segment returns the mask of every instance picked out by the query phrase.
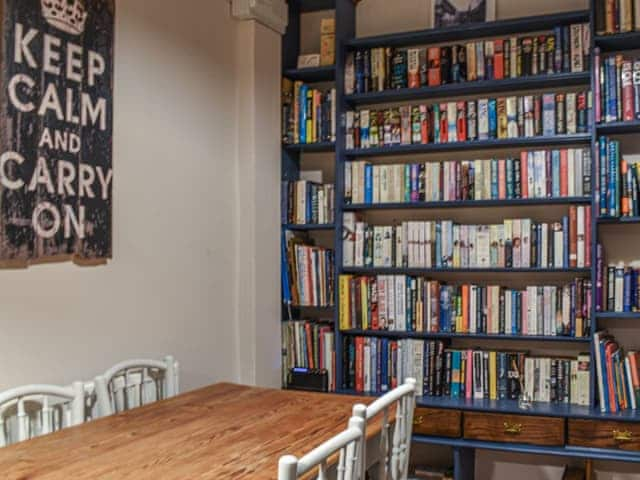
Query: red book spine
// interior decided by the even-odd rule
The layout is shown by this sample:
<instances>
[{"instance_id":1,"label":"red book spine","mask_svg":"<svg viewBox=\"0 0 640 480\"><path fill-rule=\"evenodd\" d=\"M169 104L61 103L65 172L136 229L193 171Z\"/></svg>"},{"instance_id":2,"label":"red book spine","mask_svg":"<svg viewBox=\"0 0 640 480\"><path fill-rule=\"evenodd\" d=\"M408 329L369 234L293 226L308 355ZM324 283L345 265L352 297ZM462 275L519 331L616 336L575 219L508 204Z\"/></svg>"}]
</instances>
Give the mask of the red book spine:
<instances>
[{"instance_id":1,"label":"red book spine","mask_svg":"<svg viewBox=\"0 0 640 480\"><path fill-rule=\"evenodd\" d=\"M390 381L392 390L398 386L397 369L397 342L394 341L390 343L391 356L390 357L391 361L388 370L391 381Z\"/></svg>"},{"instance_id":2,"label":"red book spine","mask_svg":"<svg viewBox=\"0 0 640 480\"><path fill-rule=\"evenodd\" d=\"M378 292L376 278L374 277L369 277L371 296L369 300L370 301L371 319L371 328L375 330L379 329L378 299Z\"/></svg>"},{"instance_id":3,"label":"red book spine","mask_svg":"<svg viewBox=\"0 0 640 480\"><path fill-rule=\"evenodd\" d=\"M529 198L528 187L528 181L527 152L523 151L521 153L520 164L521 162L520 171L521 197L522 198Z\"/></svg>"},{"instance_id":4,"label":"red book spine","mask_svg":"<svg viewBox=\"0 0 640 480\"><path fill-rule=\"evenodd\" d=\"M560 153L560 195L565 198L568 194L568 151L564 148Z\"/></svg>"},{"instance_id":5,"label":"red book spine","mask_svg":"<svg viewBox=\"0 0 640 480\"><path fill-rule=\"evenodd\" d=\"M426 145L429 141L429 113L426 105L420 105L421 131L421 143Z\"/></svg>"},{"instance_id":6,"label":"red book spine","mask_svg":"<svg viewBox=\"0 0 640 480\"><path fill-rule=\"evenodd\" d=\"M499 39L494 41L494 55L493 59L494 63L494 78L497 80L504 79L504 39Z\"/></svg>"},{"instance_id":7,"label":"red book spine","mask_svg":"<svg viewBox=\"0 0 640 480\"><path fill-rule=\"evenodd\" d=\"M634 93L632 77L632 61L624 61L622 65L621 81L623 116L623 121L632 121L634 118Z\"/></svg>"},{"instance_id":8,"label":"red book spine","mask_svg":"<svg viewBox=\"0 0 640 480\"><path fill-rule=\"evenodd\" d=\"M467 141L467 123L466 106L466 102L462 101L463 102L457 102L457 122L456 129L458 141Z\"/></svg>"},{"instance_id":9,"label":"red book spine","mask_svg":"<svg viewBox=\"0 0 640 480\"><path fill-rule=\"evenodd\" d=\"M448 130L447 105L448 104L444 103L440 105L440 143L448 143Z\"/></svg>"},{"instance_id":10,"label":"red book spine","mask_svg":"<svg viewBox=\"0 0 640 480\"><path fill-rule=\"evenodd\" d=\"M428 50L428 86L439 86L441 83L440 53L440 47L430 47Z\"/></svg>"},{"instance_id":11,"label":"red book spine","mask_svg":"<svg viewBox=\"0 0 640 480\"><path fill-rule=\"evenodd\" d=\"M355 362L355 384L357 392L364 392L364 374L363 370L364 366L364 337L356 337L355 342L356 355Z\"/></svg>"},{"instance_id":12,"label":"red book spine","mask_svg":"<svg viewBox=\"0 0 640 480\"><path fill-rule=\"evenodd\" d=\"M473 352L470 348L467 352L466 374L465 385L465 399L471 399L473 395Z\"/></svg>"},{"instance_id":13,"label":"red book spine","mask_svg":"<svg viewBox=\"0 0 640 480\"><path fill-rule=\"evenodd\" d=\"M587 205L584 210L585 212L585 266L590 268L591 264L591 257L592 253L591 248L592 233L591 216L591 205Z\"/></svg>"},{"instance_id":14,"label":"red book spine","mask_svg":"<svg viewBox=\"0 0 640 480\"><path fill-rule=\"evenodd\" d=\"M505 159L498 159L498 189L499 199L506 199L506 178L505 163Z\"/></svg>"},{"instance_id":15,"label":"red book spine","mask_svg":"<svg viewBox=\"0 0 640 480\"><path fill-rule=\"evenodd\" d=\"M304 327L305 329L306 341L307 347L306 351L307 357L307 363L310 368L318 368L314 363L313 348L313 341L311 329L311 323L306 323Z\"/></svg>"},{"instance_id":16,"label":"red book spine","mask_svg":"<svg viewBox=\"0 0 640 480\"><path fill-rule=\"evenodd\" d=\"M569 209L569 267L577 267L577 207L573 204Z\"/></svg>"},{"instance_id":17,"label":"red book spine","mask_svg":"<svg viewBox=\"0 0 640 480\"><path fill-rule=\"evenodd\" d=\"M616 394L614 387L614 373L613 368L614 368L612 356L617 347L613 342L608 342L605 347L606 374L607 378L606 381L609 394L609 404L610 412L615 413L618 411L617 405Z\"/></svg>"},{"instance_id":18,"label":"red book spine","mask_svg":"<svg viewBox=\"0 0 640 480\"><path fill-rule=\"evenodd\" d=\"M629 198L628 193L624 187L627 181L628 169L628 164L625 159L620 159L620 188L620 211L622 216L627 216L629 213Z\"/></svg>"}]
</instances>

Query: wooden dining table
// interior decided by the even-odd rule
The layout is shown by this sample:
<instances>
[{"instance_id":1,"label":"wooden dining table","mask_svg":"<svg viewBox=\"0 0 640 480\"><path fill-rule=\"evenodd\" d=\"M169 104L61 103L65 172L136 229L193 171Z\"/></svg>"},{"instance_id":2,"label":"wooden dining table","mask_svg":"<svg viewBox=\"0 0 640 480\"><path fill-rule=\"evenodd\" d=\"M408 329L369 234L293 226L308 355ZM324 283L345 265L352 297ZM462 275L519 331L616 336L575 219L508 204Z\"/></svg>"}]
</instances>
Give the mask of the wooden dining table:
<instances>
[{"instance_id":1,"label":"wooden dining table","mask_svg":"<svg viewBox=\"0 0 640 480\"><path fill-rule=\"evenodd\" d=\"M319 444L345 429L355 402L370 403L373 398L253 387L225 383L219 383L168 399L0 449L0 479L23 479L71 480L98 479L253 479L257 480L276 479L278 458L284 454L303 455ZM380 422L367 428L367 437L371 439L380 433Z\"/></svg>"}]
</instances>

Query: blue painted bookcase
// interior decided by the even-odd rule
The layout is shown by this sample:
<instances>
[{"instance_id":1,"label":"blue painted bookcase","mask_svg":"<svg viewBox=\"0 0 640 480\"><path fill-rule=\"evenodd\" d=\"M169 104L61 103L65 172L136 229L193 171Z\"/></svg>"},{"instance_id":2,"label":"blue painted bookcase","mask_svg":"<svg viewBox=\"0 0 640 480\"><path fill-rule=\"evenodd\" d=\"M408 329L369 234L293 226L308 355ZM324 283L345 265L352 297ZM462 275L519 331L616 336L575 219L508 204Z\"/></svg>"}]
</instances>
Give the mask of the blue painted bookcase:
<instances>
[{"instance_id":1,"label":"blue painted bookcase","mask_svg":"<svg viewBox=\"0 0 640 480\"><path fill-rule=\"evenodd\" d=\"M640 121L595 125L589 133L583 134L503 140L491 140L442 144L406 145L346 150L344 113L360 105L370 105L438 98L577 86L594 88L593 72L563 73L529 78L481 81L448 85L345 95L344 82L345 57L349 50L383 46L401 47L433 44L549 30L558 25L591 22L591 48L598 46L603 53L640 49L640 32L595 36L595 6L593 0L589 10L505 20L435 30L431 29L355 39L355 6L353 0L289 0L289 25L282 45L283 75L291 79L315 82L335 81L337 97L337 136L335 144L287 145L282 148L282 180L298 179L301 155L311 152L335 152L335 225L282 225L283 229L311 231L334 228L336 290L338 285L337 276L344 273L365 274L408 274L433 276L446 279L449 274L499 275L507 282L511 275L526 278L527 274L560 276L567 279L577 276L591 278L595 291L596 268L595 254L600 230L608 225L640 223L640 217L618 219L598 218L594 202L595 188L592 197L574 197L570 198L376 204L344 204L344 161L370 156L378 157L438 152L442 153L484 150L591 145L593 160L599 135L632 135L640 132ZM469 269L343 268L342 263L342 220L344 211L368 212L377 210L414 211L421 209L439 209L489 207L494 208L557 205L592 204L592 267L563 269ZM627 425L639 436L640 411L626 410L617 414L601 413L595 402L595 367L591 337L579 338L475 334L421 333L353 330L339 331L337 306L328 310L334 319L337 384L342 377L342 349L344 335L384 336L390 338L470 338L480 346L484 340L529 342L532 350L541 345L584 344L583 350L591 349L591 407L560 404L534 403L531 410L520 410L516 401L469 400L434 397L418 397L418 406L427 408L561 418L565 426L565 444L561 446L542 446L529 443L509 443L471 440L462 435L456 438L415 435L414 442L450 446L453 450L455 476L457 480L473 479L476 448L533 454L556 455L588 459L600 459L640 462L640 452L619 448L591 448L572 446L568 440L569 421L586 420L597 422L615 422L619 425ZM295 68L299 51L301 13L335 9L336 29L336 66L301 70ZM606 321L612 319L628 322L640 320L640 313L599 312L592 315L592 333L606 327ZM288 307L283 306L283 319L287 318ZM595 313L595 294L592 309Z\"/></svg>"}]
</instances>

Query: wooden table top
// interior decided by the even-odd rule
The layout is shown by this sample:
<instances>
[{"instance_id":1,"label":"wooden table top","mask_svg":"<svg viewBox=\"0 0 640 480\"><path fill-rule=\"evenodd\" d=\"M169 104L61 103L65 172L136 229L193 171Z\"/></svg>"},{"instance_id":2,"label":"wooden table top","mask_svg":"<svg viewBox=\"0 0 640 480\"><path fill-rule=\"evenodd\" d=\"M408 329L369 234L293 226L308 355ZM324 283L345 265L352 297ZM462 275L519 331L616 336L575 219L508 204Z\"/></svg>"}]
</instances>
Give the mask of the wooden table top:
<instances>
[{"instance_id":1,"label":"wooden table top","mask_svg":"<svg viewBox=\"0 0 640 480\"><path fill-rule=\"evenodd\" d=\"M370 403L372 398L249 387L226 383L220 383L126 412L0 449L0 476L4 479L41 479L60 480L150 478L155 480L176 479L277 479L277 461L282 454L302 455L345 428L354 402ZM371 436L379 433L379 425L368 428L367 435Z\"/></svg>"}]
</instances>

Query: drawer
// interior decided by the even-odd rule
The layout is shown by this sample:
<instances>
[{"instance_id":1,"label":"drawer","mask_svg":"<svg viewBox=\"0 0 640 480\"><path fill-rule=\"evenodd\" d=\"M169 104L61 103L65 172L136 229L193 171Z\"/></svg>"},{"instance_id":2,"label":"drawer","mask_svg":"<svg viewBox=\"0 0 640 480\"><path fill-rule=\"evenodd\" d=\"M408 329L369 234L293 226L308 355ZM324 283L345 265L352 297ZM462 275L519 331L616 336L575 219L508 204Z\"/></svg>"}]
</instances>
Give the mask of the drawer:
<instances>
[{"instance_id":1,"label":"drawer","mask_svg":"<svg viewBox=\"0 0 640 480\"><path fill-rule=\"evenodd\" d=\"M464 412L464 438L478 440L497 442L524 443L547 446L559 446L564 445L565 429L565 420L561 418L520 415L490 414L477 412Z\"/></svg>"},{"instance_id":2,"label":"drawer","mask_svg":"<svg viewBox=\"0 0 640 480\"><path fill-rule=\"evenodd\" d=\"M458 410L415 407L414 416L413 433L416 434L451 437L461 437L461 419L462 413Z\"/></svg>"},{"instance_id":3,"label":"drawer","mask_svg":"<svg viewBox=\"0 0 640 480\"><path fill-rule=\"evenodd\" d=\"M569 434L569 444L575 446L599 448L619 449L636 451L640 451L640 424L614 421L603 421L576 419L570 419L568 424Z\"/></svg>"}]
</instances>

